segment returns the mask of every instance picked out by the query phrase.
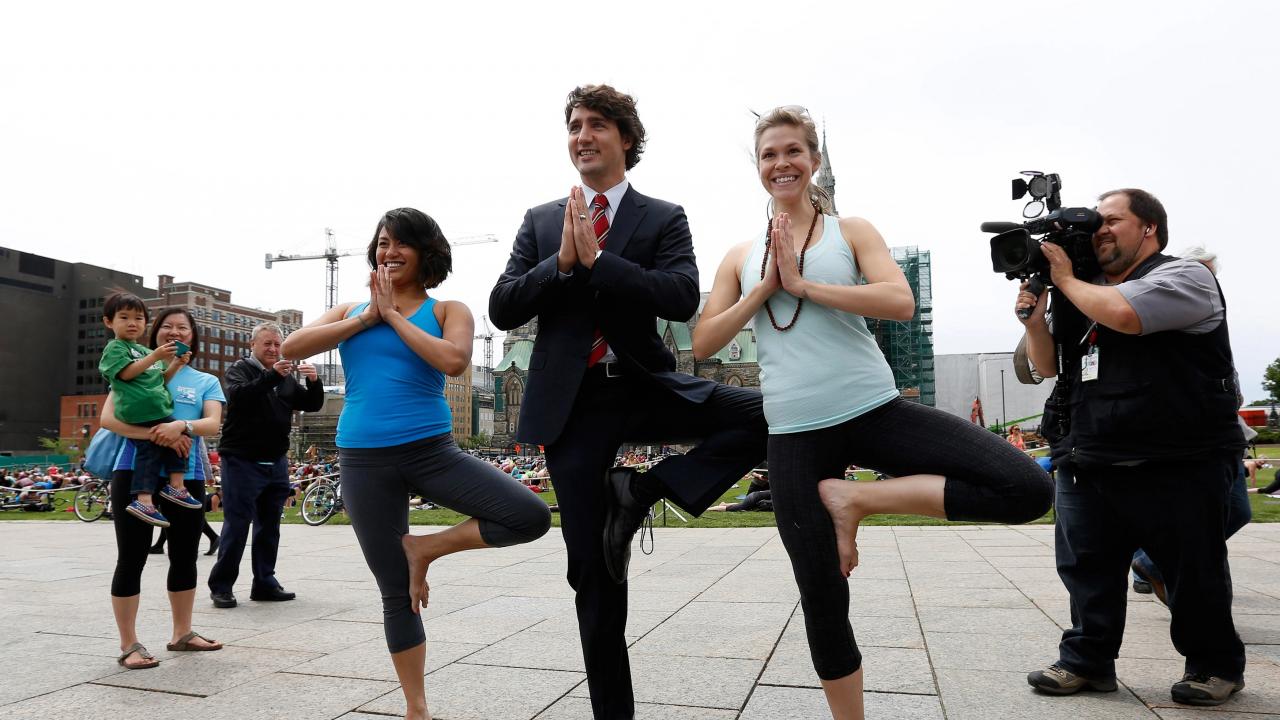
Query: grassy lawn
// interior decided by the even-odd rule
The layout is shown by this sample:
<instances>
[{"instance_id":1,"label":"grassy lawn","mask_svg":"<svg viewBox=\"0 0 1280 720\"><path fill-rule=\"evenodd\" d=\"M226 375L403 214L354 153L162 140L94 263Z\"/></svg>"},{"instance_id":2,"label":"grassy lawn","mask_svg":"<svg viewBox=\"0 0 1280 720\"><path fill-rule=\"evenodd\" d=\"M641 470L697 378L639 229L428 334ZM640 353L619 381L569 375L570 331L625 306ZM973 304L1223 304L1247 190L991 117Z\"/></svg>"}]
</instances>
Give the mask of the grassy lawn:
<instances>
[{"instance_id":1,"label":"grassy lawn","mask_svg":"<svg viewBox=\"0 0 1280 720\"><path fill-rule=\"evenodd\" d=\"M775 527L775 515L771 512L707 512L700 518L690 518L687 524L681 522L674 514L668 513L665 520L660 512L654 524L659 527L686 527L709 528L736 527ZM74 492L57 493L58 506L54 512L30 512L18 510L0 511L0 521L31 520L78 520L69 509ZM446 509L422 510L410 510L410 523L414 525L451 525L460 522L465 516ZM1253 511L1253 522L1280 522L1280 500L1251 493L1250 500ZM932 518L909 515L884 515L872 517L863 522L867 525L936 525L959 524ZM741 481L737 487L731 488L721 497L720 502L735 503L746 491L747 482ZM301 524L298 507L286 508L284 522L288 524ZM1265 457L1280 457L1280 445L1258 446L1259 453ZM1270 484L1276 472L1276 468L1267 468L1258 473L1259 485ZM348 518L342 513L329 520L330 524L349 524ZM1034 524L1046 524L1054 522L1052 510ZM539 495L550 505L556 502L554 491ZM859 472L858 481L874 482L872 474ZM222 521L222 513L208 513L210 522ZM553 526L560 526L559 513L553 513Z\"/></svg>"}]
</instances>

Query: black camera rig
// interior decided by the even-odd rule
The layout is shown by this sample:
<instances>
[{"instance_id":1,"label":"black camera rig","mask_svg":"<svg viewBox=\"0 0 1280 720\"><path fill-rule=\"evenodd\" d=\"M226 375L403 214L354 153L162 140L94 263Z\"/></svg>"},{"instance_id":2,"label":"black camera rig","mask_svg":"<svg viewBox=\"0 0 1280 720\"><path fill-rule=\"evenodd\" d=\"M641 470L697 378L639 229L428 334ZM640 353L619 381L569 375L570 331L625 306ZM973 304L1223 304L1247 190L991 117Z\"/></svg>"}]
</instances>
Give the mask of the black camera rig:
<instances>
[{"instance_id":1,"label":"black camera rig","mask_svg":"<svg viewBox=\"0 0 1280 720\"><path fill-rule=\"evenodd\" d=\"M1063 248L1072 262L1074 276L1089 278L1099 271L1092 245L1092 236L1101 227L1102 218L1095 210L1082 207L1061 208L1060 192L1062 183L1058 174L1047 174L1037 171L1022 171L1031 180L1013 179L1013 199L1018 200L1030 193L1031 199L1024 208L1023 215L1027 222L986 222L981 225L982 232L997 233L990 241L993 271L1004 274L1008 279L1029 280L1028 291L1038 296L1048 287L1052 286L1049 264L1040 247L1043 242L1051 242ZM1030 315L1031 307L1018 312L1024 319ZM1047 208L1048 214L1040 218Z\"/></svg>"}]
</instances>

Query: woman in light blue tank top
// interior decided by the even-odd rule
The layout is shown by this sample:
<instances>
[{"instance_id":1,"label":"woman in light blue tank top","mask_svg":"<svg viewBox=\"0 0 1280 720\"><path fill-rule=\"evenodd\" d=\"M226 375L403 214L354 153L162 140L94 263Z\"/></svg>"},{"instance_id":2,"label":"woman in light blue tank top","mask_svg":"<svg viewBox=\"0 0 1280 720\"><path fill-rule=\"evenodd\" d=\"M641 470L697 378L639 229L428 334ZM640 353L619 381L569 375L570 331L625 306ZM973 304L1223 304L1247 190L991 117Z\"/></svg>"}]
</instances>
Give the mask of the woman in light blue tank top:
<instances>
[{"instance_id":1,"label":"woman in light blue tank top","mask_svg":"<svg viewBox=\"0 0 1280 720\"><path fill-rule=\"evenodd\" d=\"M848 576L858 562L856 535L859 522L868 515L905 513L957 519L1024 523L1043 516L1052 501L1052 481L1035 463L990 432L945 413L900 399L892 372L864 321L865 316L907 322L917 311L910 287L879 233L865 219L830 216L831 200L811 180L821 162L816 127L804 109L787 105L761 116L755 131L758 174L776 212L762 234L730 250L716 274L713 289L692 335L695 358L706 358L727 344L749 322L755 322L765 414L770 430L768 458L778 528L799 586L812 659L834 718L863 718L861 657L849 621ZM843 470L852 462L896 477L882 482L845 482Z\"/></svg>"},{"instance_id":2,"label":"woman in light blue tank top","mask_svg":"<svg viewBox=\"0 0 1280 720\"><path fill-rule=\"evenodd\" d=\"M428 718L424 687L425 637L419 609L428 603L427 570L435 559L464 550L529 542L543 536L550 527L550 510L543 500L500 470L458 449L450 434L452 420L444 392L446 375L461 376L471 363L474 320L465 304L428 297L428 290L439 285L451 270L450 246L437 224L420 211L405 207L385 213L366 252L371 269L369 302L340 304L288 338L282 347L283 356L296 360L338 347L346 376L345 404L339 420L337 440L344 502L363 553L382 594L385 639L406 700L406 718ZM442 532L420 536L408 534L409 493L472 517Z\"/></svg>"}]
</instances>

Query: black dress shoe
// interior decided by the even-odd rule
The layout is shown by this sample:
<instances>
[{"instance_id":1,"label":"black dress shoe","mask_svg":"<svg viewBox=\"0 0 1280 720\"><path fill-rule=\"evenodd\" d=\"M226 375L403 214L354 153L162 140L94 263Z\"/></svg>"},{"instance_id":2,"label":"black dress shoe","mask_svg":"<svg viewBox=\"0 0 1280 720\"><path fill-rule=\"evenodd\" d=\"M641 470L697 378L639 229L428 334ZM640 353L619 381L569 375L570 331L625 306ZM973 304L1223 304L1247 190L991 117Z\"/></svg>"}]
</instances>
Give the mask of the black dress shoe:
<instances>
[{"instance_id":1,"label":"black dress shoe","mask_svg":"<svg viewBox=\"0 0 1280 720\"><path fill-rule=\"evenodd\" d=\"M219 546L219 540L220 539L216 538L210 541L209 549L203 555L210 556L214 555L217 553Z\"/></svg>"},{"instance_id":2,"label":"black dress shoe","mask_svg":"<svg viewBox=\"0 0 1280 720\"><path fill-rule=\"evenodd\" d=\"M211 596L215 608L233 608L237 606L237 600L235 596L232 592L213 592Z\"/></svg>"},{"instance_id":3,"label":"black dress shoe","mask_svg":"<svg viewBox=\"0 0 1280 720\"><path fill-rule=\"evenodd\" d=\"M614 468L606 472L605 485L605 518L603 538L603 549L606 568L615 583L622 584L626 581L631 551L631 541L648 513L650 505L636 498L634 492L636 471L630 468Z\"/></svg>"},{"instance_id":4,"label":"black dress shoe","mask_svg":"<svg viewBox=\"0 0 1280 720\"><path fill-rule=\"evenodd\" d=\"M253 589L251 592L251 600L258 601L278 602L279 601L290 601L295 599L296 593L286 591L281 587L277 587L266 589Z\"/></svg>"},{"instance_id":5,"label":"black dress shoe","mask_svg":"<svg viewBox=\"0 0 1280 720\"><path fill-rule=\"evenodd\" d=\"M164 554L164 545L155 545L150 547L149 554Z\"/></svg>"}]
</instances>

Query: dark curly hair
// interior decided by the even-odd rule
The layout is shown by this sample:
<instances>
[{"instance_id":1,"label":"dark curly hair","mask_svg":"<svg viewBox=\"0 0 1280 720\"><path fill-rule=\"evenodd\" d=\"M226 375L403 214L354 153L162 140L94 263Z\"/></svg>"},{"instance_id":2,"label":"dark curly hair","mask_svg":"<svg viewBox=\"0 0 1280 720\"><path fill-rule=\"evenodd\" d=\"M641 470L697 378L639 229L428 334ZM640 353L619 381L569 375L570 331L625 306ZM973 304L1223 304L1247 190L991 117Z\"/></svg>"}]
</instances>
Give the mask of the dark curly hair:
<instances>
[{"instance_id":1,"label":"dark curly hair","mask_svg":"<svg viewBox=\"0 0 1280 720\"><path fill-rule=\"evenodd\" d=\"M371 269L376 269L376 255L379 236L384 229L400 243L416 249L419 256L418 281L427 289L436 288L452 271L451 247L437 223L429 216L414 208L399 208L388 211L380 220L367 250L367 260Z\"/></svg>"},{"instance_id":2,"label":"dark curly hair","mask_svg":"<svg viewBox=\"0 0 1280 720\"><path fill-rule=\"evenodd\" d=\"M646 134L637 112L635 99L631 96L621 92L608 85L587 85L577 87L567 96L565 110L565 121L567 125L574 108L581 106L597 112L616 124L623 139L631 141L631 147L626 151L625 164L628 172L637 165L644 150Z\"/></svg>"}]
</instances>

